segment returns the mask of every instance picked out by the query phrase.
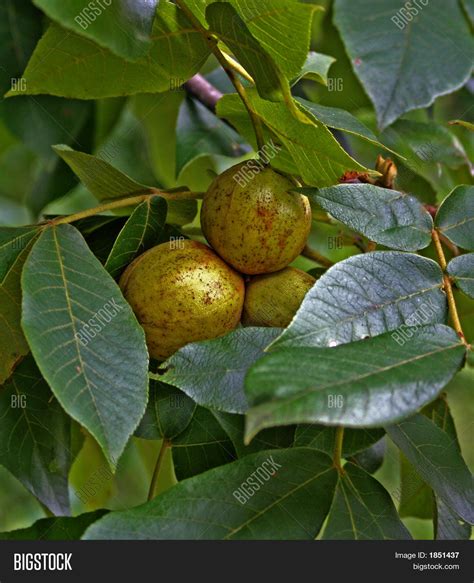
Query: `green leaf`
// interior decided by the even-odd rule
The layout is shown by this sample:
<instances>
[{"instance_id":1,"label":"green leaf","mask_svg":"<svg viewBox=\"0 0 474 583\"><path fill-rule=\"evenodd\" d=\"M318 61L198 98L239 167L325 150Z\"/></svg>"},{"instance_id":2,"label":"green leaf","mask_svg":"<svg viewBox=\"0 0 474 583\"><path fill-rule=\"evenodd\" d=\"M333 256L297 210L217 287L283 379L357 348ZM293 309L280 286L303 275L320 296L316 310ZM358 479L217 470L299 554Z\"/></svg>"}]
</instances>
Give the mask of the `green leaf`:
<instances>
[{"instance_id":1,"label":"green leaf","mask_svg":"<svg viewBox=\"0 0 474 583\"><path fill-rule=\"evenodd\" d=\"M91 6L89 0L76 0L65 2L58 0L34 0L35 4L47 14L47 16L69 30L87 37L120 56L126 59L133 60L145 55L151 47L151 32L158 0L140 0L132 2L125 0L118 0L102 3L97 2Z\"/></svg>"},{"instance_id":2,"label":"green leaf","mask_svg":"<svg viewBox=\"0 0 474 583\"><path fill-rule=\"evenodd\" d=\"M371 240L388 247L406 251L414 251L427 247L431 242L431 233L433 226L432 218L422 205L415 197L399 192L369 184L342 184L337 186L320 189L303 188L298 190L317 203L335 218L352 229L363 234Z\"/></svg>"},{"instance_id":3,"label":"green leaf","mask_svg":"<svg viewBox=\"0 0 474 583\"><path fill-rule=\"evenodd\" d=\"M123 270L136 256L157 244L163 242L165 224L167 212L167 205L166 200L161 197L151 197L136 207L117 237L104 266L106 270L110 273L112 277L117 278Z\"/></svg>"},{"instance_id":4,"label":"green leaf","mask_svg":"<svg viewBox=\"0 0 474 583\"><path fill-rule=\"evenodd\" d=\"M339 478L334 498L323 535L324 540L402 540L411 539L410 534L399 518L389 494L378 481L362 469L351 463L344 465L344 473Z\"/></svg>"},{"instance_id":5,"label":"green leaf","mask_svg":"<svg viewBox=\"0 0 474 583\"><path fill-rule=\"evenodd\" d=\"M176 478L180 481L206 471L215 467L229 463L236 459L234 447L229 437L210 411L201 407L197 407L191 421L183 432L172 440L172 453Z\"/></svg>"},{"instance_id":6,"label":"green leaf","mask_svg":"<svg viewBox=\"0 0 474 583\"><path fill-rule=\"evenodd\" d=\"M362 139L378 147L396 153L380 142L372 131L365 125L349 112L343 109L317 104L302 98L297 98L297 101L318 120L330 128L339 130Z\"/></svg>"},{"instance_id":7,"label":"green leaf","mask_svg":"<svg viewBox=\"0 0 474 583\"><path fill-rule=\"evenodd\" d=\"M29 353L29 348L21 327L21 276L23 267L32 245L32 241L39 231L21 228L17 230L5 229L0 230L0 237L7 235L0 243L0 271L2 275L0 282L0 374L0 385L9 377L21 357Z\"/></svg>"},{"instance_id":8,"label":"green leaf","mask_svg":"<svg viewBox=\"0 0 474 583\"><path fill-rule=\"evenodd\" d=\"M231 0L231 4L235 7L252 35L278 66L288 80L292 79L297 76L306 61L310 44L312 23L315 12L324 10L321 6L283 0Z\"/></svg>"},{"instance_id":9,"label":"green leaf","mask_svg":"<svg viewBox=\"0 0 474 583\"><path fill-rule=\"evenodd\" d=\"M247 414L247 442L263 428L294 423L322 423L326 425L343 425L351 427L376 427L407 417L435 398L461 367L465 359L465 349L454 330L444 325L419 327L410 340L401 346L395 341L391 333L331 348L291 348L274 351L261 359L248 371L245 383L246 393L251 406Z\"/></svg>"},{"instance_id":10,"label":"green leaf","mask_svg":"<svg viewBox=\"0 0 474 583\"><path fill-rule=\"evenodd\" d=\"M257 113L287 148L294 160L303 179L306 183L320 187L333 185L348 170L364 171L368 170L350 157L340 145L326 126L320 122L309 112L306 118L307 124L295 117L284 103L274 103L261 99L252 89L247 92L252 104ZM300 116L304 116L302 111Z\"/></svg>"},{"instance_id":11,"label":"green leaf","mask_svg":"<svg viewBox=\"0 0 474 583\"><path fill-rule=\"evenodd\" d=\"M296 430L294 447L307 447L322 451L332 456L334 449L336 431L336 427L328 427L321 425L312 424L310 425L299 425ZM366 449L381 439L385 433L383 429L356 429L346 428L344 432L342 455L345 458L362 451Z\"/></svg>"},{"instance_id":12,"label":"green leaf","mask_svg":"<svg viewBox=\"0 0 474 583\"><path fill-rule=\"evenodd\" d=\"M176 175L179 176L180 172L193 160L201 156L212 154L228 156L241 156L250 150L244 140L230 127L218 118L196 100L189 97L181 103L176 128Z\"/></svg>"},{"instance_id":13,"label":"green leaf","mask_svg":"<svg viewBox=\"0 0 474 583\"><path fill-rule=\"evenodd\" d=\"M447 271L451 277L453 277L456 284L469 297L474 298L474 253L469 253L453 258L448 264Z\"/></svg>"},{"instance_id":14,"label":"green leaf","mask_svg":"<svg viewBox=\"0 0 474 583\"><path fill-rule=\"evenodd\" d=\"M87 530L83 539L187 539L191 540L212 539L274 539L285 540L304 539L313 540L320 529L329 508L337 477L330 458L320 452L303 448L285 450L269 450L245 457L235 462L184 481L159 496L149 503L130 510L110 513ZM261 477L257 479L254 474L260 470Z\"/></svg>"},{"instance_id":15,"label":"green leaf","mask_svg":"<svg viewBox=\"0 0 474 583\"><path fill-rule=\"evenodd\" d=\"M354 8L352 0L336 0L335 5L334 19L341 35L355 72L375 106L380 127L386 127L407 111L428 106L434 102L435 98L460 88L469 78L471 73L473 44L468 25L457 2L430 2L423 6L413 6L407 17L401 15L404 4L403 0L371 0L357 5L357 20L364 26L354 26Z\"/></svg>"},{"instance_id":16,"label":"green leaf","mask_svg":"<svg viewBox=\"0 0 474 583\"><path fill-rule=\"evenodd\" d=\"M336 59L330 56L312 51L310 51L307 56L304 64L299 72L292 81L290 85L294 85L299 81L303 79L309 79L327 86L327 78L329 69Z\"/></svg>"},{"instance_id":17,"label":"green leaf","mask_svg":"<svg viewBox=\"0 0 474 583\"><path fill-rule=\"evenodd\" d=\"M53 397L49 388L31 357L29 357L20 364L11 378L0 390L0 464L4 466L35 496L56 515L70 515L70 509L68 487L68 475L73 459L71 451L71 420Z\"/></svg>"},{"instance_id":18,"label":"green leaf","mask_svg":"<svg viewBox=\"0 0 474 583\"><path fill-rule=\"evenodd\" d=\"M263 431L249 444L244 444L245 426L245 419L244 415L226 413L212 410L212 413L230 438L233 444L238 457L242 457L266 449L277 449L281 448L286 449L293 446L295 435L295 427L291 426L272 428Z\"/></svg>"},{"instance_id":19,"label":"green leaf","mask_svg":"<svg viewBox=\"0 0 474 583\"><path fill-rule=\"evenodd\" d=\"M194 415L196 408L196 403L177 388L158 381L150 380L150 392L149 399L146 411L135 434L141 438L158 440L164 438L171 440L179 435L186 429Z\"/></svg>"},{"instance_id":20,"label":"green leaf","mask_svg":"<svg viewBox=\"0 0 474 583\"><path fill-rule=\"evenodd\" d=\"M99 510L74 517L46 518L38 520L31 526L27 528L6 532L0 533L0 540L28 540L32 541L47 540L63 541L66 540L79 540L89 526L104 516L108 512L105 510Z\"/></svg>"},{"instance_id":21,"label":"green leaf","mask_svg":"<svg viewBox=\"0 0 474 583\"><path fill-rule=\"evenodd\" d=\"M35 8L29 0L6 0L0 4L0 64L0 94L3 95L7 90L12 89L12 80L20 77L37 42L41 35L42 30L41 15Z\"/></svg>"},{"instance_id":22,"label":"green leaf","mask_svg":"<svg viewBox=\"0 0 474 583\"><path fill-rule=\"evenodd\" d=\"M23 76L27 87L21 93L31 94L47 94L82 99L96 99L150 92L168 91L173 84L182 83L197 73L209 55L209 48L199 32L193 29L177 6L165 0L161 0L153 26L153 43L148 55L132 63L121 58L87 38L65 29L55 23L51 24L37 45ZM10 94L19 95L18 91Z\"/></svg>"},{"instance_id":23,"label":"green leaf","mask_svg":"<svg viewBox=\"0 0 474 583\"><path fill-rule=\"evenodd\" d=\"M59 156L66 162L88 190L99 200L118 198L150 190L154 188L136 181L107 162L99 157L76 151L64 145L58 145L53 148ZM195 200L177 201L169 200L167 221L173 224L185 224L191 221L196 213L197 204Z\"/></svg>"},{"instance_id":24,"label":"green leaf","mask_svg":"<svg viewBox=\"0 0 474 583\"><path fill-rule=\"evenodd\" d=\"M258 148L256 143L254 130L252 124L245 107L238 94L225 94L217 103L216 110L218 116L226 120L234 126L242 136L246 138L249 143L253 145L255 150ZM274 169L291 174L297 175L299 171L288 150L274 134L264 126L263 130L264 134L265 142L272 146L272 152L271 165Z\"/></svg>"},{"instance_id":25,"label":"green leaf","mask_svg":"<svg viewBox=\"0 0 474 583\"><path fill-rule=\"evenodd\" d=\"M206 19L209 23L211 32L215 33L231 50L243 66L253 77L259 94L264 99L275 101L282 101L284 93L289 94L289 86L288 81L273 60L252 35L244 21L236 10L229 2L213 2L206 8Z\"/></svg>"},{"instance_id":26,"label":"green leaf","mask_svg":"<svg viewBox=\"0 0 474 583\"><path fill-rule=\"evenodd\" d=\"M472 477L461 455L457 441L452 439L448 434L425 416L418 414L396 425L389 426L385 429L391 438L414 466L422 478L430 485L441 500L464 520L472 524L474 520L474 493Z\"/></svg>"},{"instance_id":27,"label":"green leaf","mask_svg":"<svg viewBox=\"0 0 474 583\"><path fill-rule=\"evenodd\" d=\"M412 254L393 251L357 255L340 262L328 270L309 291L292 322L272 346L276 348L295 346L333 346L390 331L404 325L411 326L421 323L426 324L446 322L446 298L441 288L443 283L441 269L434 261Z\"/></svg>"},{"instance_id":28,"label":"green leaf","mask_svg":"<svg viewBox=\"0 0 474 583\"><path fill-rule=\"evenodd\" d=\"M89 250L80 233L70 225L59 225L45 230L35 244L25 264L22 280L23 292L23 328L36 362L56 397L68 414L86 427L99 443L111 466L115 465L145 410L148 381L147 377L148 359L144 333L116 284Z\"/></svg>"},{"instance_id":29,"label":"green leaf","mask_svg":"<svg viewBox=\"0 0 474 583\"><path fill-rule=\"evenodd\" d=\"M262 354L266 346L282 331L276 328L248 328L237 329L222 337L206 341L189 344L181 349L167 360L164 366L166 372L156 377L152 377L179 388L200 405L231 413L244 413L247 408L247 401L243 391L243 380L248 369Z\"/></svg>"},{"instance_id":30,"label":"green leaf","mask_svg":"<svg viewBox=\"0 0 474 583\"><path fill-rule=\"evenodd\" d=\"M137 182L99 157L77 151L65 145L57 145L52 148L70 167L79 178L86 188L99 200L117 198L150 189L151 187Z\"/></svg>"},{"instance_id":31,"label":"green leaf","mask_svg":"<svg viewBox=\"0 0 474 583\"><path fill-rule=\"evenodd\" d=\"M461 185L455 188L443 202L439 208L435 220L435 225L443 235L445 235L450 241L464 249L470 250L474 250L474 186Z\"/></svg>"}]
</instances>

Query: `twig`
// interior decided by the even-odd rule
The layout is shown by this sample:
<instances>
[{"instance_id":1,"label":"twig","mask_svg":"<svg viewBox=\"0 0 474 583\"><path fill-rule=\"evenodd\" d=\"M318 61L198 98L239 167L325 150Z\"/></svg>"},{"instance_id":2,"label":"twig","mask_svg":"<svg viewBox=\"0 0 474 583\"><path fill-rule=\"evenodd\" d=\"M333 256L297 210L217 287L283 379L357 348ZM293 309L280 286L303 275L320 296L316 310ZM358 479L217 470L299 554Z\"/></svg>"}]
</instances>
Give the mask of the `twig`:
<instances>
[{"instance_id":1,"label":"twig","mask_svg":"<svg viewBox=\"0 0 474 583\"><path fill-rule=\"evenodd\" d=\"M160 472L165 454L171 443L168 439L163 439L158 455L153 474L150 486L147 500L150 501L154 498L157 484Z\"/></svg>"},{"instance_id":2,"label":"twig","mask_svg":"<svg viewBox=\"0 0 474 583\"><path fill-rule=\"evenodd\" d=\"M141 203L153 196L160 196L168 200L182 200L202 198L202 193L192 192L187 190L180 192L166 192L155 188L151 188L144 191L139 191L142 193L114 200L95 207L66 216L53 219L47 222L51 225L67 224L107 211L136 205Z\"/></svg>"},{"instance_id":3,"label":"twig","mask_svg":"<svg viewBox=\"0 0 474 583\"><path fill-rule=\"evenodd\" d=\"M314 261L325 267L331 267L335 263L328 258L320 254L320 253L306 245L301 253L305 257Z\"/></svg>"},{"instance_id":4,"label":"twig","mask_svg":"<svg viewBox=\"0 0 474 583\"><path fill-rule=\"evenodd\" d=\"M264 145L263 128L261 120L254 110L248 98L244 87L229 63L226 56L221 52L217 45L217 39L205 28L194 14L182 0L176 0L176 3L197 31L201 33L218 61L224 70L234 86L238 94L245 106L253 126L256 138L258 151L260 151Z\"/></svg>"},{"instance_id":5,"label":"twig","mask_svg":"<svg viewBox=\"0 0 474 583\"><path fill-rule=\"evenodd\" d=\"M447 298L450 315L453 323L453 326L458 335L466 346L469 346L463 331L458 313L453 291L452 283L448 274L446 273L447 263L443 248L441 243L440 236L437 230L433 228L432 233L432 237L439 263L443 273L443 285Z\"/></svg>"},{"instance_id":6,"label":"twig","mask_svg":"<svg viewBox=\"0 0 474 583\"><path fill-rule=\"evenodd\" d=\"M344 427L339 425L336 429L335 442L333 458L333 464L339 473L340 474L344 474L343 469L341 464L342 452L344 433Z\"/></svg>"}]
</instances>

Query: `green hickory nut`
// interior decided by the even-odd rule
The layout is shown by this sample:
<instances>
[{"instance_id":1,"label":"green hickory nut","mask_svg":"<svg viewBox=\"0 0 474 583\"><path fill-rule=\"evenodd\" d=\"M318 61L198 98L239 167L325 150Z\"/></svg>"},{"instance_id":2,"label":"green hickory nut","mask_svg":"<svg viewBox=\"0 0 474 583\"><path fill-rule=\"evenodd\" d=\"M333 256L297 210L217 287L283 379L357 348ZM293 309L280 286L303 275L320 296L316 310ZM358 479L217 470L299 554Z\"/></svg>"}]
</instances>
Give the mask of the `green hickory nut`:
<instances>
[{"instance_id":1,"label":"green hickory nut","mask_svg":"<svg viewBox=\"0 0 474 583\"><path fill-rule=\"evenodd\" d=\"M246 164L245 161L230 168L214 179L204 196L201 211L201 227L208 242L224 260L240 272L250 275L274 272L283 269L296 258L305 246L311 227L311 211L309 201L306 196L291 192L295 187L289 179L267 167L246 181L239 173Z\"/></svg>"},{"instance_id":2,"label":"green hickory nut","mask_svg":"<svg viewBox=\"0 0 474 583\"><path fill-rule=\"evenodd\" d=\"M247 326L287 327L293 318L301 304L306 294L316 281L314 277L303 271L292 267L288 267L280 271L273 273L254 276L246 286L246 292L242 317L242 323Z\"/></svg>"},{"instance_id":3,"label":"green hickory nut","mask_svg":"<svg viewBox=\"0 0 474 583\"><path fill-rule=\"evenodd\" d=\"M184 240L177 246L167 242L154 247L138 257L129 265L120 278L120 286L126 299L131 306L139 322L144 329L150 356L158 360L164 360L187 343L218 337L232 330L239 324L244 300L245 288L243 278L216 255L207 245L191 240Z\"/></svg>"}]
</instances>

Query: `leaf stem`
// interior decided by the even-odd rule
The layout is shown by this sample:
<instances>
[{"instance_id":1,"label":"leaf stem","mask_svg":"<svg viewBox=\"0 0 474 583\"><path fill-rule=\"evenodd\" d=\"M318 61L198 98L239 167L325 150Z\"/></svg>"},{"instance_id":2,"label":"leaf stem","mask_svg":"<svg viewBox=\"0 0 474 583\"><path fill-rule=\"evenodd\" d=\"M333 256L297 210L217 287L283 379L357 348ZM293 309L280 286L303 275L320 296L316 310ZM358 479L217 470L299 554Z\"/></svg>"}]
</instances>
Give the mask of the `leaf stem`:
<instances>
[{"instance_id":1,"label":"leaf stem","mask_svg":"<svg viewBox=\"0 0 474 583\"><path fill-rule=\"evenodd\" d=\"M325 267L330 267L334 265L334 262L328 258L324 256L317 251L306 245L301 253L305 257L314 261Z\"/></svg>"},{"instance_id":2,"label":"leaf stem","mask_svg":"<svg viewBox=\"0 0 474 583\"><path fill-rule=\"evenodd\" d=\"M171 441L164 438L162 441L160 449L155 466L150 486L147 500L150 501L155 497L155 493L158 480L164 457L167 450L171 445Z\"/></svg>"},{"instance_id":3,"label":"leaf stem","mask_svg":"<svg viewBox=\"0 0 474 583\"><path fill-rule=\"evenodd\" d=\"M254 80L252 77L241 64L232 57L225 52L221 50L223 56L227 62L228 66L241 76L251 83L255 84Z\"/></svg>"},{"instance_id":4,"label":"leaf stem","mask_svg":"<svg viewBox=\"0 0 474 583\"><path fill-rule=\"evenodd\" d=\"M436 229L432 229L432 238L438 259L439 264L443 272L443 278L444 288L447 298L450 315L453 323L453 326L458 335L466 346L469 346L463 332L454 296L452 284L450 277L446 272L447 262L444 252L439 233Z\"/></svg>"},{"instance_id":5,"label":"leaf stem","mask_svg":"<svg viewBox=\"0 0 474 583\"><path fill-rule=\"evenodd\" d=\"M336 429L335 442L333 458L333 464L339 473L339 474L343 474L343 469L341 464L342 452L344 433L344 427L339 425Z\"/></svg>"},{"instance_id":6,"label":"leaf stem","mask_svg":"<svg viewBox=\"0 0 474 583\"><path fill-rule=\"evenodd\" d=\"M176 4L180 8L197 31L201 33L218 61L234 86L238 94L246 108L254 129L258 151L260 151L265 143L263 133L263 128L261 120L254 110L249 100L245 89L240 80L233 70L237 62L230 63L227 56L222 53L217 44L217 40L210 31L206 29L195 15L182 0L176 0Z\"/></svg>"},{"instance_id":7,"label":"leaf stem","mask_svg":"<svg viewBox=\"0 0 474 583\"><path fill-rule=\"evenodd\" d=\"M176 192L166 192L155 188L151 188L144 191L140 191L140 194L136 193L132 196L116 199L89 209L66 216L53 219L47 222L54 225L67 224L107 211L137 205L145 201L152 196L158 195L168 200L178 200L202 198L202 193L188 191Z\"/></svg>"}]
</instances>

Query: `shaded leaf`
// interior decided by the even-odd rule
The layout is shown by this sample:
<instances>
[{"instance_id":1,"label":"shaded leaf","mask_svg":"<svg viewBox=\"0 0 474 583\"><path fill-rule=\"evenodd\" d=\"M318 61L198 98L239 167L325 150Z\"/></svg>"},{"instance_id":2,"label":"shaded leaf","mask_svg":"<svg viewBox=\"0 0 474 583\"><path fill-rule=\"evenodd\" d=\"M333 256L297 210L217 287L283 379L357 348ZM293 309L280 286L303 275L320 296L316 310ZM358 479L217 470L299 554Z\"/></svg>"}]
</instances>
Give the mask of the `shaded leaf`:
<instances>
[{"instance_id":1,"label":"shaded leaf","mask_svg":"<svg viewBox=\"0 0 474 583\"><path fill-rule=\"evenodd\" d=\"M183 432L189 424L196 410L196 403L177 388L154 380L150 380L150 393L146 411L136 431L136 435L141 438L158 440L164 438L171 440Z\"/></svg>"},{"instance_id":2,"label":"shaded leaf","mask_svg":"<svg viewBox=\"0 0 474 583\"><path fill-rule=\"evenodd\" d=\"M37 235L39 230L37 226L26 226L24 227L0 227L0 282L2 282L17 259L19 254L26 248L31 240Z\"/></svg>"},{"instance_id":3,"label":"shaded leaf","mask_svg":"<svg viewBox=\"0 0 474 583\"><path fill-rule=\"evenodd\" d=\"M167 203L165 199L158 197L150 197L145 201L136 207L117 237L104 266L106 270L110 273L112 277L117 278L123 270L136 256L157 244L163 242L164 230L167 212Z\"/></svg>"},{"instance_id":4,"label":"shaded leaf","mask_svg":"<svg viewBox=\"0 0 474 583\"><path fill-rule=\"evenodd\" d=\"M396 150L398 158L402 156L402 162L408 168L408 172L412 172L422 177L438 192L449 192L455 184L447 171L447 168L458 168L469 165L469 159L461 143L449 129L433 122L427 123L418 121L401 119L385 130L380 137L383 142ZM401 174L406 168L401 167Z\"/></svg>"},{"instance_id":5,"label":"shaded leaf","mask_svg":"<svg viewBox=\"0 0 474 583\"><path fill-rule=\"evenodd\" d=\"M435 520L435 540L469 540L471 536L471 526L463 520L458 517L451 509L448 505L444 503L442 499L437 498L437 510Z\"/></svg>"},{"instance_id":6,"label":"shaded leaf","mask_svg":"<svg viewBox=\"0 0 474 583\"><path fill-rule=\"evenodd\" d=\"M330 458L323 453L303 448L285 450L269 450L248 456L234 462L181 482L149 503L130 510L110 513L87 530L83 538L88 539L258 539L277 539L281 540L304 539L313 540L320 528L329 509L337 477ZM264 473L258 481L252 475L260 468Z\"/></svg>"},{"instance_id":7,"label":"shaded leaf","mask_svg":"<svg viewBox=\"0 0 474 583\"><path fill-rule=\"evenodd\" d=\"M374 474L382 466L386 452L386 439L384 437L368 448L356 454L351 461L369 473Z\"/></svg>"},{"instance_id":8,"label":"shaded leaf","mask_svg":"<svg viewBox=\"0 0 474 583\"><path fill-rule=\"evenodd\" d=\"M32 4L29 0L6 0L0 4L0 64L0 91L2 95L8 90L12 88L12 79L19 78L26 67L29 58L42 32L41 14Z\"/></svg>"},{"instance_id":9,"label":"shaded leaf","mask_svg":"<svg viewBox=\"0 0 474 583\"><path fill-rule=\"evenodd\" d=\"M25 145L43 159L47 161L57 160L56 154L52 150L51 145L60 143L85 149L87 145L78 143L78 138L88 119L92 115L93 107L90 101L66 99L45 95L35 97L27 96L19 96L14 99L5 99L1 106L5 124L12 133L20 138Z\"/></svg>"},{"instance_id":10,"label":"shaded leaf","mask_svg":"<svg viewBox=\"0 0 474 583\"><path fill-rule=\"evenodd\" d=\"M73 460L71 438L71 420L53 397L49 388L32 358L28 357L20 364L11 378L2 388L0 392L0 464L4 466L35 496L56 515L70 515L70 508L68 486L68 474Z\"/></svg>"},{"instance_id":11,"label":"shaded leaf","mask_svg":"<svg viewBox=\"0 0 474 583\"><path fill-rule=\"evenodd\" d=\"M30 527L7 532L0 533L0 540L28 540L32 541L45 540L53 540L57 541L72 540L79 540L87 528L96 521L107 513L106 509L84 514L74 517L48 518L41 519L37 521Z\"/></svg>"},{"instance_id":12,"label":"shaded leaf","mask_svg":"<svg viewBox=\"0 0 474 583\"><path fill-rule=\"evenodd\" d=\"M32 239L38 234L36 229L32 236L30 231L25 232L21 235L3 244L7 246L6 252L0 259L0 272L5 265L9 265L0 282L0 375L0 385L11 375L15 366L23 356L29 352L29 348L21 327L21 278L22 270L32 244ZM19 245L24 245L23 250L15 250L17 254L12 263L11 250L9 246L13 247Z\"/></svg>"},{"instance_id":13,"label":"shaded leaf","mask_svg":"<svg viewBox=\"0 0 474 583\"><path fill-rule=\"evenodd\" d=\"M116 284L89 250L79 232L70 225L60 225L45 230L34 245L25 265L22 278L23 292L23 328L36 362L59 402L69 414L87 428L98 441L111 465L116 463L144 412L147 399L147 376L148 360L144 334Z\"/></svg>"},{"instance_id":14,"label":"shaded leaf","mask_svg":"<svg viewBox=\"0 0 474 583\"><path fill-rule=\"evenodd\" d=\"M332 456L334 451L336 428L320 425L313 424L309 425L299 425L296 430L295 438L294 447L307 447L320 450ZM346 458L351 455L364 450L378 441L385 433L383 429L356 429L346 428L344 434L342 456Z\"/></svg>"},{"instance_id":15,"label":"shaded leaf","mask_svg":"<svg viewBox=\"0 0 474 583\"><path fill-rule=\"evenodd\" d=\"M390 331L405 325L441 323L446 321L446 299L442 289L442 273L438 264L431 260L412 254L393 251L368 253L351 257L336 264L321 277L307 294L292 322L272 346L271 349L292 346L333 346Z\"/></svg>"},{"instance_id":16,"label":"shaded leaf","mask_svg":"<svg viewBox=\"0 0 474 583\"><path fill-rule=\"evenodd\" d=\"M342 184L337 186L321 189L298 189L338 220L377 243L393 248L406 251L414 251L427 247L431 242L431 233L433 226L432 218L422 205L415 197L399 192L369 184Z\"/></svg>"},{"instance_id":17,"label":"shaded leaf","mask_svg":"<svg viewBox=\"0 0 474 583\"><path fill-rule=\"evenodd\" d=\"M339 478L334 498L323 535L323 539L330 540L402 540L411 539L409 532L400 520L388 493L378 481L362 469L351 463L344 465L344 473Z\"/></svg>"},{"instance_id":18,"label":"shaded leaf","mask_svg":"<svg viewBox=\"0 0 474 583\"><path fill-rule=\"evenodd\" d=\"M222 337L211 340L189 344L181 349L168 359L164 365L166 372L156 377L152 377L179 388L200 405L231 413L243 413L247 408L247 402L243 390L243 380L248 369L262 354L264 349L282 330L274 328L249 328L237 329Z\"/></svg>"},{"instance_id":19,"label":"shaded leaf","mask_svg":"<svg viewBox=\"0 0 474 583\"><path fill-rule=\"evenodd\" d=\"M411 18L401 18L399 10L404 6L402 0L386 0L382 3L377 0L371 0L358 5L357 18L365 26L354 26L352 0L335 0L334 21L341 35L355 72L375 106L379 125L385 128L407 111L428 106L439 96L453 91L464 85L471 73L473 45L468 23L464 20L459 3L433 2L414 8L416 14L409 13ZM390 55L389 59L381 58L381 54Z\"/></svg>"},{"instance_id":20,"label":"shaded leaf","mask_svg":"<svg viewBox=\"0 0 474 583\"><path fill-rule=\"evenodd\" d=\"M245 416L217 411L212 411L213 414L232 441L238 457L242 457L266 449L285 449L292 446L295 438L295 426L290 426L271 428L264 430L249 444L244 444L245 426Z\"/></svg>"},{"instance_id":21,"label":"shaded leaf","mask_svg":"<svg viewBox=\"0 0 474 583\"><path fill-rule=\"evenodd\" d=\"M453 277L455 282L460 289L470 297L474 299L474 253L470 253L453 258L448 264L447 271L451 277Z\"/></svg>"},{"instance_id":22,"label":"shaded leaf","mask_svg":"<svg viewBox=\"0 0 474 583\"><path fill-rule=\"evenodd\" d=\"M250 150L245 141L235 131L209 111L196 100L188 97L181 103L176 128L176 176L193 160L197 157L212 154L230 156L241 156Z\"/></svg>"},{"instance_id":23,"label":"shaded leaf","mask_svg":"<svg viewBox=\"0 0 474 583\"><path fill-rule=\"evenodd\" d=\"M246 437L248 441L262 428L295 423L318 423L356 427L375 427L406 417L435 398L463 364L466 350L453 329L443 325L419 327L409 342L399 345L389 333L372 338L331 348L291 348L274 351L263 357L248 372L245 383L246 394L251 405L247 415Z\"/></svg>"},{"instance_id":24,"label":"shaded leaf","mask_svg":"<svg viewBox=\"0 0 474 583\"><path fill-rule=\"evenodd\" d=\"M435 218L435 224L439 231L447 237L450 241L464 249L470 250L474 250L474 186L461 185L455 188L443 202L439 208Z\"/></svg>"},{"instance_id":25,"label":"shaded leaf","mask_svg":"<svg viewBox=\"0 0 474 583\"><path fill-rule=\"evenodd\" d=\"M97 2L92 11L88 0L70 0L66 2L59 0L34 0L35 4L45 12L49 17L68 29L85 36L126 59L136 59L146 54L151 46L151 32L158 0L136 0L132 2L125 0L120 0L102 4Z\"/></svg>"},{"instance_id":26,"label":"shaded leaf","mask_svg":"<svg viewBox=\"0 0 474 583\"><path fill-rule=\"evenodd\" d=\"M180 481L213 468L235 460L236 456L233 444L229 437L210 411L201 407L197 407L191 420L183 432L172 440L172 453L176 477Z\"/></svg>"},{"instance_id":27,"label":"shaded leaf","mask_svg":"<svg viewBox=\"0 0 474 583\"><path fill-rule=\"evenodd\" d=\"M414 466L420 475L433 489L440 499L463 519L471 524L474 522L474 493L472 477L461 455L457 441L453 439L433 422L423 415L418 414L396 425L386 427L387 433Z\"/></svg>"}]
</instances>

